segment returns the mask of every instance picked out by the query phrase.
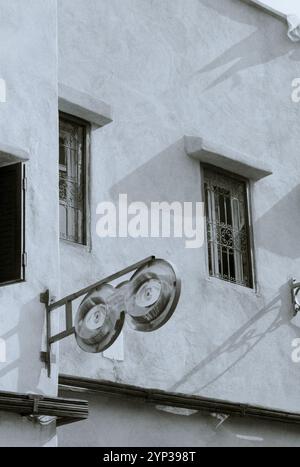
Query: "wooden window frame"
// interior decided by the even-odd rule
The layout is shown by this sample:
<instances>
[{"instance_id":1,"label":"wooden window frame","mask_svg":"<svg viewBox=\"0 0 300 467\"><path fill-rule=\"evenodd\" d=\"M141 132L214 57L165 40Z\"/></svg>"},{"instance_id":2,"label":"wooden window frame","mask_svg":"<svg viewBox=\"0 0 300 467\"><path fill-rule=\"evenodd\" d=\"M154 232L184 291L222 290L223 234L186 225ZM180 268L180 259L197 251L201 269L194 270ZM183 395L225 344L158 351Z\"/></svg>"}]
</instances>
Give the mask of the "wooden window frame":
<instances>
[{"instance_id":1,"label":"wooden window frame","mask_svg":"<svg viewBox=\"0 0 300 467\"><path fill-rule=\"evenodd\" d=\"M6 165L0 168L3 168L11 166L19 166L18 179L18 186L20 191L20 195L18 201L18 207L20 214L19 224L20 240L20 249L19 253L20 259L20 277L15 279L6 281L0 282L0 288L25 282L26 280L27 255L25 245L25 235L26 213L26 197L27 185L26 170L25 163L17 162L12 164Z\"/></svg>"},{"instance_id":2,"label":"wooden window frame","mask_svg":"<svg viewBox=\"0 0 300 467\"><path fill-rule=\"evenodd\" d=\"M252 191L251 189L252 185L251 181L247 178L211 164L201 163L200 168L202 195L203 202L206 203L205 185L205 170L209 170L226 177L237 180L245 185L245 194L246 202L245 211L248 234L248 250L249 272L250 276L249 285L244 285L240 283L224 279L215 275L210 274L209 265L208 238L207 222L205 222L206 254L206 260L208 277L219 281L222 283L252 291L257 291L256 272L256 267L254 251L254 236L252 218ZM205 213L206 211L206 204L205 205Z\"/></svg>"},{"instance_id":3,"label":"wooden window frame","mask_svg":"<svg viewBox=\"0 0 300 467\"><path fill-rule=\"evenodd\" d=\"M59 121L64 120L67 122L75 124L84 127L84 137L83 152L82 156L84 169L83 170L83 181L84 209L82 222L83 232L83 242L77 242L67 239L60 237L60 241L67 244L80 247L90 247L91 243L90 216L90 166L91 126L90 122L80 118L61 111L59 111ZM60 165L58 161L59 169L60 172Z\"/></svg>"}]
</instances>

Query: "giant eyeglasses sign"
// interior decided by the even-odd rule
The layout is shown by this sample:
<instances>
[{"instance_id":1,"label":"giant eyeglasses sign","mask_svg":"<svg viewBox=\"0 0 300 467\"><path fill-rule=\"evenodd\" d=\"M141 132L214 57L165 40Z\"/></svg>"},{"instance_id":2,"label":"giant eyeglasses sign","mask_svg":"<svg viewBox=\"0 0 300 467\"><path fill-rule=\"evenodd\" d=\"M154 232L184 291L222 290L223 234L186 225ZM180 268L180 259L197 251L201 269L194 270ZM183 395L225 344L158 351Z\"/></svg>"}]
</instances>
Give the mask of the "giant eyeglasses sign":
<instances>
[{"instance_id":1,"label":"giant eyeglasses sign","mask_svg":"<svg viewBox=\"0 0 300 467\"><path fill-rule=\"evenodd\" d=\"M42 353L42 359L47 365L49 378L51 374L51 348L52 344L74 334L78 345L84 351L90 353L100 353L108 349L116 340L119 336L126 320L135 331L142 332L154 332L166 324L172 316L179 302L181 291L181 282L173 265L162 259L157 259L152 256L102 280L91 286L67 297L55 303L51 303L49 291L41 295L41 301L46 304L47 322L47 351ZM51 311L65 306L66 322L66 330L55 336L51 336ZM73 302L82 296L85 296L77 311L73 326ZM121 283L115 287L109 283L131 273L135 272L129 280Z\"/></svg>"}]
</instances>

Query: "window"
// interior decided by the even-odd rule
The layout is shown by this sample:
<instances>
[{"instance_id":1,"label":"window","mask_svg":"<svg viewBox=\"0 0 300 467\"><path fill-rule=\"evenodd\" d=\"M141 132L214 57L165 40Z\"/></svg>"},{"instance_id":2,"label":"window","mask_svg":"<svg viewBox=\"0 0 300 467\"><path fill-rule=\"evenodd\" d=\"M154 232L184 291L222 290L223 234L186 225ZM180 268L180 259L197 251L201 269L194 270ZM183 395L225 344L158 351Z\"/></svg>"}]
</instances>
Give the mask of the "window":
<instances>
[{"instance_id":1,"label":"window","mask_svg":"<svg viewBox=\"0 0 300 467\"><path fill-rule=\"evenodd\" d=\"M24 198L23 193L25 186L23 175L23 165L20 163L7 166L0 167L0 260L0 284L2 285L20 281L24 279L25 256L24 251Z\"/></svg>"},{"instance_id":2,"label":"window","mask_svg":"<svg viewBox=\"0 0 300 467\"><path fill-rule=\"evenodd\" d=\"M247 195L247 181L230 174L218 170L211 167L204 167L204 174L205 198L206 207L209 272L211 276L233 283L252 288L253 284L251 260L250 251L250 236Z\"/></svg>"},{"instance_id":3,"label":"window","mask_svg":"<svg viewBox=\"0 0 300 467\"><path fill-rule=\"evenodd\" d=\"M89 132L89 124L76 118L64 114L60 114L59 147L59 187L60 209L60 238L78 244L87 244L87 228L86 224L87 214L87 147Z\"/></svg>"}]
</instances>

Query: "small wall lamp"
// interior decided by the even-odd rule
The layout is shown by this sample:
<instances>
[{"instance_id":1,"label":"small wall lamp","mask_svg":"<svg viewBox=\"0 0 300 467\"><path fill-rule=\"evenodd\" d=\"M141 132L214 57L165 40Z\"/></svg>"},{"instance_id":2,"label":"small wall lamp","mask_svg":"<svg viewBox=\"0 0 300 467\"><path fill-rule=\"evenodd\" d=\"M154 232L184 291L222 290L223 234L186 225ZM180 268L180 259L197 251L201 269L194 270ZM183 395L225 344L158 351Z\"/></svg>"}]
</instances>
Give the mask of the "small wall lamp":
<instances>
[{"instance_id":1,"label":"small wall lamp","mask_svg":"<svg viewBox=\"0 0 300 467\"><path fill-rule=\"evenodd\" d=\"M294 318L300 311L300 282L295 282L297 281L293 280L292 279L291 284L292 302L293 306Z\"/></svg>"}]
</instances>

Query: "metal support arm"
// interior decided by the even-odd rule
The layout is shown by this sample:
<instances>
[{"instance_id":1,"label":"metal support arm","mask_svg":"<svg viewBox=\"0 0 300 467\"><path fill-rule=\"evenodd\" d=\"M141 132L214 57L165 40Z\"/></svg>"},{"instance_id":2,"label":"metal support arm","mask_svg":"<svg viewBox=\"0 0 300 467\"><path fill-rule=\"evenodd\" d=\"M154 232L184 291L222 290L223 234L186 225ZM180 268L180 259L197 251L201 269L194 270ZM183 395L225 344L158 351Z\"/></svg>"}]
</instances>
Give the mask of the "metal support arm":
<instances>
[{"instance_id":1,"label":"metal support arm","mask_svg":"<svg viewBox=\"0 0 300 467\"><path fill-rule=\"evenodd\" d=\"M103 285L118 279L150 263L155 260L155 256L151 256L101 280L90 286L80 290L77 292L65 297L56 302L51 301L50 291L48 290L40 295L40 301L45 305L46 311L47 346L46 351L41 353L41 359L46 365L48 372L48 377L51 378L51 364L56 362L51 352L51 348L53 344L66 338L74 334L75 330L73 323L73 302L79 298L98 290ZM64 331L56 335L52 335L52 311L63 307L65 308L65 319L66 323Z\"/></svg>"}]
</instances>

